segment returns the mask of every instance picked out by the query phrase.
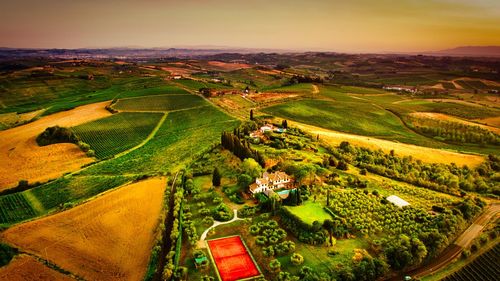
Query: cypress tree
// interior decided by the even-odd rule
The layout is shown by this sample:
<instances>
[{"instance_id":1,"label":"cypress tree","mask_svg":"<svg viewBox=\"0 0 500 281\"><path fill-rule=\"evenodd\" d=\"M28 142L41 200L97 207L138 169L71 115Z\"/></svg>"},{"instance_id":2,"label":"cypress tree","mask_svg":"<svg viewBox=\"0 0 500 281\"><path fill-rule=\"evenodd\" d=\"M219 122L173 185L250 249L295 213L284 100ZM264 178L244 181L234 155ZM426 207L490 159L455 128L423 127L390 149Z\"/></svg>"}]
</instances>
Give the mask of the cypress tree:
<instances>
[{"instance_id":1,"label":"cypress tree","mask_svg":"<svg viewBox=\"0 0 500 281\"><path fill-rule=\"evenodd\" d=\"M213 186L220 186L221 184L221 177L220 172L216 166L213 172L213 176L212 181Z\"/></svg>"}]
</instances>

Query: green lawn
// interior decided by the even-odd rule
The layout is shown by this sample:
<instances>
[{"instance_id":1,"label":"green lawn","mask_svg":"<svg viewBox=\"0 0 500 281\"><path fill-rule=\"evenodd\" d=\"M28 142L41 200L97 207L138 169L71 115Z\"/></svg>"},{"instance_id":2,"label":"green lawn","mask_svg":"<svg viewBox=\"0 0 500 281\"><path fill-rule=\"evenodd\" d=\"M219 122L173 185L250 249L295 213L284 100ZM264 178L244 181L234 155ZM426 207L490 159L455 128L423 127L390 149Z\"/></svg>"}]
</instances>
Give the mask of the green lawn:
<instances>
[{"instance_id":1,"label":"green lawn","mask_svg":"<svg viewBox=\"0 0 500 281\"><path fill-rule=\"evenodd\" d=\"M306 201L306 202L299 206L286 206L284 207L307 224L312 225L314 221L319 221L317 222L323 223L327 219L333 218L325 211L320 203L315 203L310 201Z\"/></svg>"}]
</instances>

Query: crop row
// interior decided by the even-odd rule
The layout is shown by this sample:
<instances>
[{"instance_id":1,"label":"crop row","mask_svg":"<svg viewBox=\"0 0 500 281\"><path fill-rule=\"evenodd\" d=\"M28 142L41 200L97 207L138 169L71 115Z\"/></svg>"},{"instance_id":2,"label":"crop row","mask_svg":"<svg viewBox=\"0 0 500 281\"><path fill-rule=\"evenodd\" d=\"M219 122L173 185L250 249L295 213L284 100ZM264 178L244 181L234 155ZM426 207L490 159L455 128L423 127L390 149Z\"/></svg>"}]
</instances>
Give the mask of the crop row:
<instances>
[{"instance_id":1,"label":"crop row","mask_svg":"<svg viewBox=\"0 0 500 281\"><path fill-rule=\"evenodd\" d=\"M36 215L36 213L30 204L21 192L0 197L0 223L7 223L15 221L20 221L25 219L30 218Z\"/></svg>"},{"instance_id":2,"label":"crop row","mask_svg":"<svg viewBox=\"0 0 500 281\"><path fill-rule=\"evenodd\" d=\"M498 280L498 276L500 275L500 270L498 267L498 262L500 259L500 244L497 244L495 247L486 252L482 254L470 263L458 271L442 280L447 281L469 281L478 280L487 281L491 280L494 281Z\"/></svg>"},{"instance_id":3,"label":"crop row","mask_svg":"<svg viewBox=\"0 0 500 281\"><path fill-rule=\"evenodd\" d=\"M125 112L113 115L109 117L83 124L73 128L76 134L93 149L97 158L103 159L117 154L133 147L142 142L152 131L164 114L157 113Z\"/></svg>"},{"instance_id":4,"label":"crop row","mask_svg":"<svg viewBox=\"0 0 500 281\"><path fill-rule=\"evenodd\" d=\"M167 111L185 109L201 106L207 105L207 102L200 97L196 95L188 95L167 95L149 96L134 98L121 99L116 102L113 106L114 109L124 111Z\"/></svg>"}]
</instances>

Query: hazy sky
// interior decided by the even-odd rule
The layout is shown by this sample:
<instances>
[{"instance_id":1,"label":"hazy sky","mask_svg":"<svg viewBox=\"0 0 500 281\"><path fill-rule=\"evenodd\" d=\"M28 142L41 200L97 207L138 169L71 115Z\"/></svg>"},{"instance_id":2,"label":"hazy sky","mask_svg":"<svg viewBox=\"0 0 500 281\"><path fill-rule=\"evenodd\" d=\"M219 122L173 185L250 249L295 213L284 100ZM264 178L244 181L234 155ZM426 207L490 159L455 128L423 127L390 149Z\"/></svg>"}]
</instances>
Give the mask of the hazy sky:
<instances>
[{"instance_id":1,"label":"hazy sky","mask_svg":"<svg viewBox=\"0 0 500 281\"><path fill-rule=\"evenodd\" d=\"M463 45L500 45L500 0L342 0L311 0L307 1L287 0L186 0L179 1L162 0L0 0L0 46L9 47L75 48L84 47L114 47L131 46L154 47L191 46L218 46L315 50L326 50L350 52L417 51L436 50Z\"/></svg>"}]
</instances>

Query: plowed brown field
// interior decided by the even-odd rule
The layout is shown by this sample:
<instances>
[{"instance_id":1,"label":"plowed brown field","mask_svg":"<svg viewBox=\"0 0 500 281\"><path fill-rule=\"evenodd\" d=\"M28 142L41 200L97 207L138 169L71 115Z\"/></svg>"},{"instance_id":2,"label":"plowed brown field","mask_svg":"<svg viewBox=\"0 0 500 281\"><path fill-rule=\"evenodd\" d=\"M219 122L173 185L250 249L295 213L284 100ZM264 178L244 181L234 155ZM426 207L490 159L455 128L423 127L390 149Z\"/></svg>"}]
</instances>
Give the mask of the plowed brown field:
<instances>
[{"instance_id":1,"label":"plowed brown field","mask_svg":"<svg viewBox=\"0 0 500 281\"><path fill-rule=\"evenodd\" d=\"M158 224L166 183L165 179L156 178L143 181L125 186L110 192L94 200L64 212L13 227L2 233L2 239L26 251L40 256L77 275L89 280L141 280L146 271Z\"/></svg>"},{"instance_id":2,"label":"plowed brown field","mask_svg":"<svg viewBox=\"0 0 500 281\"><path fill-rule=\"evenodd\" d=\"M34 280L41 281L51 281L56 280L67 281L74 280L74 279L66 275L60 273L44 265L36 260L32 257L25 255L20 255L14 259L6 266L0 268L0 280L5 281L30 281Z\"/></svg>"},{"instance_id":3,"label":"plowed brown field","mask_svg":"<svg viewBox=\"0 0 500 281\"><path fill-rule=\"evenodd\" d=\"M0 191L15 186L19 180L23 179L27 180L31 183L37 181L46 181L53 178L57 178L67 172L79 169L82 165L93 161L93 159L86 156L76 145L67 143L48 145L50 146L39 147L35 141L36 137L48 127L56 125L63 126L73 126L110 115L111 113L104 108L110 102L102 102L83 106L70 110L50 115L28 124L6 130L0 132Z\"/></svg>"}]
</instances>

